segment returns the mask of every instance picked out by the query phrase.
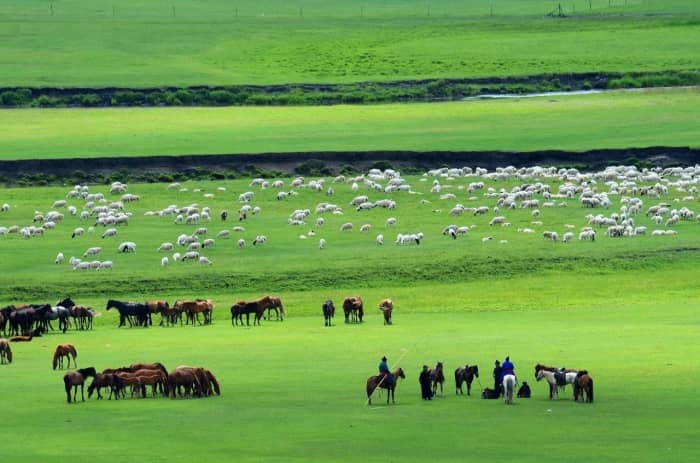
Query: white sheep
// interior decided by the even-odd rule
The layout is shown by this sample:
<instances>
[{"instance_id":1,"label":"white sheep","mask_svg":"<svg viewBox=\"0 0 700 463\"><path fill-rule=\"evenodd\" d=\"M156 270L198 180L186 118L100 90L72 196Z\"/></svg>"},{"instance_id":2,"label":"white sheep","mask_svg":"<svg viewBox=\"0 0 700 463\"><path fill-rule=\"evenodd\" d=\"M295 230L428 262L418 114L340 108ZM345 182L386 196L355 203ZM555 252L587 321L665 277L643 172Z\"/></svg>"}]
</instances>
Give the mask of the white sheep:
<instances>
[{"instance_id":1,"label":"white sheep","mask_svg":"<svg viewBox=\"0 0 700 463\"><path fill-rule=\"evenodd\" d=\"M98 255L102 250L102 248L100 247L90 247L84 252L83 257L85 257L93 255Z\"/></svg>"},{"instance_id":2,"label":"white sheep","mask_svg":"<svg viewBox=\"0 0 700 463\"><path fill-rule=\"evenodd\" d=\"M574 239L574 234L571 232L566 232L562 237L562 241L565 243L567 243Z\"/></svg>"},{"instance_id":3,"label":"white sheep","mask_svg":"<svg viewBox=\"0 0 700 463\"><path fill-rule=\"evenodd\" d=\"M245 240L243 239L239 239L237 243L239 248L242 249L245 247Z\"/></svg>"},{"instance_id":4,"label":"white sheep","mask_svg":"<svg viewBox=\"0 0 700 463\"><path fill-rule=\"evenodd\" d=\"M364 233L365 232L369 232L371 228L371 225L369 224L363 224L360 229L360 232Z\"/></svg>"},{"instance_id":5,"label":"white sheep","mask_svg":"<svg viewBox=\"0 0 700 463\"><path fill-rule=\"evenodd\" d=\"M172 243L168 242L163 242L159 247L157 250L158 252L165 251L171 251L173 248L174 247Z\"/></svg>"},{"instance_id":6,"label":"white sheep","mask_svg":"<svg viewBox=\"0 0 700 463\"><path fill-rule=\"evenodd\" d=\"M255 239L253 240L253 244L254 246L259 245L263 245L267 240L266 236L264 235L257 235Z\"/></svg>"},{"instance_id":7,"label":"white sheep","mask_svg":"<svg viewBox=\"0 0 700 463\"><path fill-rule=\"evenodd\" d=\"M177 262L181 260L181 254L179 252L175 252L172 256L172 258L173 262Z\"/></svg>"},{"instance_id":8,"label":"white sheep","mask_svg":"<svg viewBox=\"0 0 700 463\"><path fill-rule=\"evenodd\" d=\"M116 236L118 232L116 228L108 228L102 235L102 237L103 239L107 237L112 237Z\"/></svg>"},{"instance_id":9,"label":"white sheep","mask_svg":"<svg viewBox=\"0 0 700 463\"><path fill-rule=\"evenodd\" d=\"M59 264L63 263L64 259L64 255L62 252L58 252L58 253L55 259L55 264Z\"/></svg>"},{"instance_id":10,"label":"white sheep","mask_svg":"<svg viewBox=\"0 0 700 463\"><path fill-rule=\"evenodd\" d=\"M8 203L4 203L0 209L1 212L9 212L10 209L10 205Z\"/></svg>"},{"instance_id":11,"label":"white sheep","mask_svg":"<svg viewBox=\"0 0 700 463\"><path fill-rule=\"evenodd\" d=\"M325 220L321 217L320 217L316 219L316 225L320 227L324 225L325 224Z\"/></svg>"},{"instance_id":12,"label":"white sheep","mask_svg":"<svg viewBox=\"0 0 700 463\"><path fill-rule=\"evenodd\" d=\"M113 262L111 261L102 261L96 270L103 270L107 269L111 270L113 267Z\"/></svg>"},{"instance_id":13,"label":"white sheep","mask_svg":"<svg viewBox=\"0 0 700 463\"><path fill-rule=\"evenodd\" d=\"M319 249L324 249L326 244L326 240L323 238L322 237L319 241Z\"/></svg>"},{"instance_id":14,"label":"white sheep","mask_svg":"<svg viewBox=\"0 0 700 463\"><path fill-rule=\"evenodd\" d=\"M117 247L118 252L125 253L135 253L136 251L136 245L134 242L126 241L128 242L123 242L119 244L118 249Z\"/></svg>"},{"instance_id":15,"label":"white sheep","mask_svg":"<svg viewBox=\"0 0 700 463\"><path fill-rule=\"evenodd\" d=\"M391 226L395 226L397 223L397 219L394 217L389 217L386 221L386 225L387 227Z\"/></svg>"},{"instance_id":16,"label":"white sheep","mask_svg":"<svg viewBox=\"0 0 700 463\"><path fill-rule=\"evenodd\" d=\"M188 260L198 260L200 256L198 252L196 251L188 251L182 256L180 260L184 262Z\"/></svg>"},{"instance_id":17,"label":"white sheep","mask_svg":"<svg viewBox=\"0 0 700 463\"><path fill-rule=\"evenodd\" d=\"M378 234L376 238L376 243L379 245L383 245L384 243L384 238L382 234Z\"/></svg>"},{"instance_id":18,"label":"white sheep","mask_svg":"<svg viewBox=\"0 0 700 463\"><path fill-rule=\"evenodd\" d=\"M351 231L353 228L353 224L349 222L348 222L341 225L340 231Z\"/></svg>"},{"instance_id":19,"label":"white sheep","mask_svg":"<svg viewBox=\"0 0 700 463\"><path fill-rule=\"evenodd\" d=\"M167 256L165 256L161 258L161 266L166 267L164 266L168 266L169 262L169 260Z\"/></svg>"},{"instance_id":20,"label":"white sheep","mask_svg":"<svg viewBox=\"0 0 700 463\"><path fill-rule=\"evenodd\" d=\"M212 261L208 259L208 258L204 256L200 256L199 259L199 263L202 265L212 265Z\"/></svg>"}]
</instances>

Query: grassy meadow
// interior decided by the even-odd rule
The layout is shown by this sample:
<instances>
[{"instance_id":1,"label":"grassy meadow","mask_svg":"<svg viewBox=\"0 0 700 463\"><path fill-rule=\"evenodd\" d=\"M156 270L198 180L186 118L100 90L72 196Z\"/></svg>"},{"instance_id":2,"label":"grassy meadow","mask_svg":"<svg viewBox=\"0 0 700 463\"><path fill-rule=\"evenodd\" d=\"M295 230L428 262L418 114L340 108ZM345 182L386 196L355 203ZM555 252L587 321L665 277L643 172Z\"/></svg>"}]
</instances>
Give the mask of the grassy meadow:
<instances>
[{"instance_id":1,"label":"grassy meadow","mask_svg":"<svg viewBox=\"0 0 700 463\"><path fill-rule=\"evenodd\" d=\"M0 3L0 52L4 58L0 73L0 86L73 87L117 86L122 87L345 82L408 80L428 78L499 76L601 71L616 72L699 69L697 38L700 7L694 0L575 0L566 3L553 0L406 0L351 2L339 0L270 1L186 0L160 1L11 0ZM568 18L546 17L561 3Z\"/></svg>"},{"instance_id":2,"label":"grassy meadow","mask_svg":"<svg viewBox=\"0 0 700 463\"><path fill-rule=\"evenodd\" d=\"M655 146L698 146L700 92L694 89L623 91L603 94L424 104L402 104L319 107L281 107L66 109L42 109L0 110L0 159L76 158L157 155L279 152L397 150L423 151L440 150L450 151L503 150L526 151L552 149L575 150Z\"/></svg>"},{"instance_id":3,"label":"grassy meadow","mask_svg":"<svg viewBox=\"0 0 700 463\"><path fill-rule=\"evenodd\" d=\"M542 180L556 192L561 181L554 178L440 180L450 200L430 192L433 178L407 177L415 193L352 192L349 183L335 183L335 196L300 187L286 202L275 199L278 190L249 187L248 180L184 183L181 190L168 190L164 184L129 184L129 191L142 199L126 206L132 217L116 238L100 238L103 229L72 239L73 227L92 225L69 215L45 236L24 240L13 234L0 237L1 304L58 300L68 294L98 311L93 332L51 333L28 344L13 344L15 362L0 368L0 388L14 398L0 403L6 431L1 453L14 461L64 461L68 453L77 461L134 459L154 461L219 460L235 455L237 461L400 461L497 459L505 453L524 461L541 461L540 448L569 453L571 461L685 460L695 453L694 418L699 409L692 397L697 365L697 263L700 228L696 221L677 224L675 236L611 239L600 233L596 242L551 243L541 238L543 228L566 232L566 224L583 227L586 214L619 211L620 196L612 196L611 210L583 209L577 200L556 199L558 208L541 208L541 226L534 224L530 209L502 210L511 227L489 227L492 211L485 216L448 216L448 211L457 201L473 207L496 204L488 191ZM222 385L222 396L196 400L134 399L66 404L61 372L50 369L53 346L64 341L77 345L79 366L114 367L138 361L162 361L169 369L181 364L202 365L214 371ZM207 298L216 302L213 326L117 328L117 314L103 310L106 299ZM180 262L161 268L158 245L196 227L173 224L173 217L146 216L144 212L195 203L213 210L207 237L240 224L246 230L202 252L215 263L210 267ZM507 408L501 402L454 396L452 372L461 363L478 364L482 373L473 392L489 385L493 360L511 355L520 379L531 384L534 397ZM567 390L554 402L547 399L547 386L534 380L533 367L538 361L590 370L596 384L593 405L573 403ZM0 226L29 225L36 211L46 212L72 188L0 189L0 202L11 206L0 217ZM253 298L267 292L281 295L289 314L285 322L263 321L262 327L231 327L227 309L234 300ZM407 371L396 391L397 405L384 406L385 395L365 404L364 383L383 354ZM364 297L367 316L363 325L345 325L340 315L332 328L324 328L319 305L329 297L338 304L352 293ZM114 260L113 271L80 272L52 262L57 252L79 256L88 246L103 246L101 260ZM421 364L446 363L445 394L429 404L420 400L417 378ZM323 227L313 226L317 215L312 212L305 227L285 224L290 212L328 201L342 206L343 216L326 215ZM348 203L357 194L397 200L396 210L355 211ZM240 223L236 219L239 193L250 190L262 212ZM662 201L694 209L698 205L671 184L668 195L658 200L645 199L645 208ZM376 303L386 296L395 300L394 326L383 327ZM398 246L392 243L395 232L425 232L422 245ZM474 228L454 241L440 233L449 222ZM125 239L137 242L136 254L117 255L116 245ZM41 446L26 445L26 432L45 436ZM251 238L263 232L269 239L263 247L250 246ZM659 229L643 213L636 217L637 224ZM486 189L467 192L468 183L484 180ZM90 186L90 191L111 197L106 186ZM339 232L340 223L355 223L353 232ZM389 215L398 218L396 229L384 226ZM232 213L225 224L217 216L222 208ZM387 236L384 247L374 243L377 232ZM239 235L249 243L244 250L235 245ZM362 223L372 224L371 233L358 232ZM523 227L534 227L537 234L518 233ZM328 241L325 250L317 249L320 236ZM157 444L137 445L146 436ZM82 200L69 199L69 204L83 207ZM608 191L601 179L597 190Z\"/></svg>"}]
</instances>

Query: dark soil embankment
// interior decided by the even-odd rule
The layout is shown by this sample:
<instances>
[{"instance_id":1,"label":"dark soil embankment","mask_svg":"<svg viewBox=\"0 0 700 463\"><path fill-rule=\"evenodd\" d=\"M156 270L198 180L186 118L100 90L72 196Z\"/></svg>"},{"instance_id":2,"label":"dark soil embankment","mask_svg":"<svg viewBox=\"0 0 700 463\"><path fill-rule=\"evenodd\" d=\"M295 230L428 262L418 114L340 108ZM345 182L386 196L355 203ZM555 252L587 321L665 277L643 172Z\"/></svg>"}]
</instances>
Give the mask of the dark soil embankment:
<instances>
[{"instance_id":1,"label":"dark soil embankment","mask_svg":"<svg viewBox=\"0 0 700 463\"><path fill-rule=\"evenodd\" d=\"M488 94L527 94L548 92L686 86L700 85L700 70L633 73L608 73L602 72L547 74L527 76L437 79L379 82L364 82L341 84L304 84L207 86L143 88L122 88L0 87L0 107L137 107L160 106L261 106L314 105L448 101Z\"/></svg>"},{"instance_id":2,"label":"dark soil embankment","mask_svg":"<svg viewBox=\"0 0 700 463\"><path fill-rule=\"evenodd\" d=\"M87 182L92 183L106 183L116 180L138 182L165 182L192 179L223 179L256 176L276 176L293 174L310 175L329 175L358 173L372 167L385 168L390 167L399 169L406 173L421 173L429 169L445 166L456 167L482 167L490 169L512 165L517 167L538 165L543 166L574 167L583 170L599 169L610 165L631 164L641 167L661 167L693 165L700 162L700 149L684 147L649 147L647 148L605 149L576 152L555 150L526 152L492 151L474 152L431 152L397 151L275 153L128 157L0 161L0 182L10 185L38 185Z\"/></svg>"}]
</instances>

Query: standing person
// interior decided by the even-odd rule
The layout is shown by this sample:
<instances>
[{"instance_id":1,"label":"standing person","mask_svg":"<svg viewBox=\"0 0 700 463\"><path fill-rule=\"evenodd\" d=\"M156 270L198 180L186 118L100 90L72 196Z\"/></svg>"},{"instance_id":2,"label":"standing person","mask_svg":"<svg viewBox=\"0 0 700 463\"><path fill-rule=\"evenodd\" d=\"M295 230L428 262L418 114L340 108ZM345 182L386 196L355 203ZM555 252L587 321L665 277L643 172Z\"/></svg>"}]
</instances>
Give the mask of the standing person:
<instances>
[{"instance_id":1,"label":"standing person","mask_svg":"<svg viewBox=\"0 0 700 463\"><path fill-rule=\"evenodd\" d=\"M383 356L378 366L379 376L384 377L379 379L384 382L381 383L389 387L393 384L393 376L390 371L388 365L386 356Z\"/></svg>"},{"instance_id":2,"label":"standing person","mask_svg":"<svg viewBox=\"0 0 700 463\"><path fill-rule=\"evenodd\" d=\"M421 388L421 394L423 400L432 400L432 394L430 373L427 365L424 365L422 371L419 376L419 381Z\"/></svg>"},{"instance_id":3,"label":"standing person","mask_svg":"<svg viewBox=\"0 0 700 463\"><path fill-rule=\"evenodd\" d=\"M494 391L500 396L502 389L502 382L503 370L499 361L497 359L495 362L495 367L493 371L494 383Z\"/></svg>"}]
</instances>

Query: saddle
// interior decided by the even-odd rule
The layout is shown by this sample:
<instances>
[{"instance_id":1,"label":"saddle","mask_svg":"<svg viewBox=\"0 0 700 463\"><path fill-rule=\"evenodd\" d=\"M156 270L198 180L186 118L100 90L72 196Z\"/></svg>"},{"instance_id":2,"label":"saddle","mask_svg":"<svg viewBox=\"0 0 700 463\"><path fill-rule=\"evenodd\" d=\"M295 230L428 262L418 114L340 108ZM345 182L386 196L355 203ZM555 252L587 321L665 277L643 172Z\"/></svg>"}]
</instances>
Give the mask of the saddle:
<instances>
[{"instance_id":1,"label":"saddle","mask_svg":"<svg viewBox=\"0 0 700 463\"><path fill-rule=\"evenodd\" d=\"M561 369L563 370L558 370L554 372L554 376L556 381L557 386L565 386L566 384L566 375L565 370Z\"/></svg>"}]
</instances>

